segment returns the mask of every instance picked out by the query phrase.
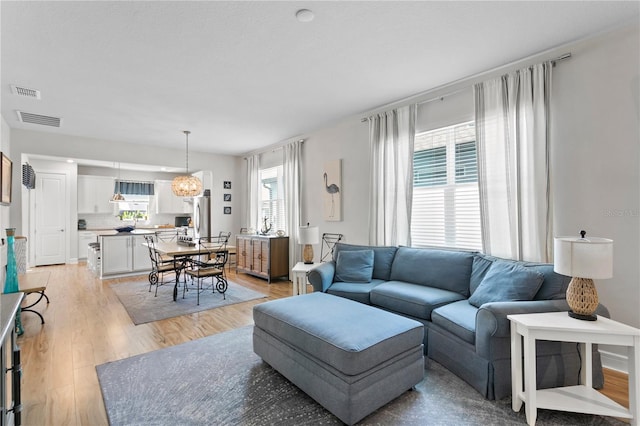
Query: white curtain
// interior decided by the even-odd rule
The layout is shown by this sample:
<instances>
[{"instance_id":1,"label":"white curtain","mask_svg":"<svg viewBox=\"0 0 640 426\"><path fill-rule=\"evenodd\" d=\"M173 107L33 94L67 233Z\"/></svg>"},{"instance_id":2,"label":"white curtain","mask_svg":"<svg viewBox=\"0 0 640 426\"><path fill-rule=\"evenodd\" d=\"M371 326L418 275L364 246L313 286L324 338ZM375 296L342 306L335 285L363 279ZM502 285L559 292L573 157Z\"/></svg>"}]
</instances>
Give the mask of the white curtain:
<instances>
[{"instance_id":1,"label":"white curtain","mask_svg":"<svg viewBox=\"0 0 640 426\"><path fill-rule=\"evenodd\" d=\"M260 190L259 192L260 184L259 155L253 155L246 158L247 164L247 206L245 222L245 226L248 228L259 229L258 224L258 220L260 208Z\"/></svg>"},{"instance_id":2,"label":"white curtain","mask_svg":"<svg viewBox=\"0 0 640 426\"><path fill-rule=\"evenodd\" d=\"M369 117L369 127L371 150L371 193L370 198L369 243L373 245L410 245L410 227L413 190L413 153L414 149L416 105L410 105Z\"/></svg>"},{"instance_id":3,"label":"white curtain","mask_svg":"<svg viewBox=\"0 0 640 426\"><path fill-rule=\"evenodd\" d=\"M301 159L302 141L300 140L283 146L283 172L285 205L286 231L289 238L289 262L290 268L301 260L301 251L298 242L298 230L300 226L301 205L300 200L300 177Z\"/></svg>"},{"instance_id":4,"label":"white curtain","mask_svg":"<svg viewBox=\"0 0 640 426\"><path fill-rule=\"evenodd\" d=\"M546 262L550 260L552 236L549 171L549 105L552 64L544 63L514 72L493 80L475 85L476 134L478 150L478 171L484 252L495 256L512 259Z\"/></svg>"}]
</instances>

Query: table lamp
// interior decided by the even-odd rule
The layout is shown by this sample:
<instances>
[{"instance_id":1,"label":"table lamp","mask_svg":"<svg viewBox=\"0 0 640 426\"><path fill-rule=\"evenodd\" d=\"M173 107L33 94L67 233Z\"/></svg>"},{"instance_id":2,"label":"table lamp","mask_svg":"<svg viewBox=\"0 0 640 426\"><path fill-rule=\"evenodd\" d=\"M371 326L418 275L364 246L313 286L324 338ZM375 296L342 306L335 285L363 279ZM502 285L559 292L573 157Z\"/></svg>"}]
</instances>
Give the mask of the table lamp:
<instances>
[{"instance_id":1,"label":"table lamp","mask_svg":"<svg viewBox=\"0 0 640 426\"><path fill-rule=\"evenodd\" d=\"M302 257L305 264L313 264L313 260L314 256L312 244L319 244L319 231L318 227L312 227L308 225L299 228L299 233L298 240L299 244L304 245Z\"/></svg>"},{"instance_id":2,"label":"table lamp","mask_svg":"<svg viewBox=\"0 0 640 426\"><path fill-rule=\"evenodd\" d=\"M599 303L597 291L594 284L593 279L606 279L612 277L613 257L613 240L595 237L585 238L586 232L581 230L581 238L567 237L554 237L554 272L573 277L566 291L566 298L571 310L567 313L573 318L591 321L597 320L595 312Z\"/></svg>"}]
</instances>

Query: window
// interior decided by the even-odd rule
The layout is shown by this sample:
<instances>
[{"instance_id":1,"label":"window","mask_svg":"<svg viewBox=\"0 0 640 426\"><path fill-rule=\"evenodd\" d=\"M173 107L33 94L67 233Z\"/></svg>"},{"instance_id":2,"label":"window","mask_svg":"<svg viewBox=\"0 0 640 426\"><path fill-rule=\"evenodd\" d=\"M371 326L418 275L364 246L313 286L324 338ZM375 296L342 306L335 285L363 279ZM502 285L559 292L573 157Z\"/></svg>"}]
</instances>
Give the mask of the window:
<instances>
[{"instance_id":1,"label":"window","mask_svg":"<svg viewBox=\"0 0 640 426\"><path fill-rule=\"evenodd\" d=\"M271 231L282 230L286 229L285 216L285 207L283 177L283 165L260 170L261 194L261 208L259 220L259 226L262 227L265 218L267 218L267 223L271 225Z\"/></svg>"},{"instance_id":2,"label":"window","mask_svg":"<svg viewBox=\"0 0 640 426\"><path fill-rule=\"evenodd\" d=\"M134 195L128 194L125 196L126 200L118 203L118 216L121 221L127 220L144 221L148 220L148 208L150 196L148 195Z\"/></svg>"},{"instance_id":3,"label":"window","mask_svg":"<svg viewBox=\"0 0 640 426\"><path fill-rule=\"evenodd\" d=\"M477 160L474 122L471 121L416 134L414 153L414 175L411 237L413 246L420 247L433 246L477 250L482 250L478 187Z\"/></svg>"}]
</instances>

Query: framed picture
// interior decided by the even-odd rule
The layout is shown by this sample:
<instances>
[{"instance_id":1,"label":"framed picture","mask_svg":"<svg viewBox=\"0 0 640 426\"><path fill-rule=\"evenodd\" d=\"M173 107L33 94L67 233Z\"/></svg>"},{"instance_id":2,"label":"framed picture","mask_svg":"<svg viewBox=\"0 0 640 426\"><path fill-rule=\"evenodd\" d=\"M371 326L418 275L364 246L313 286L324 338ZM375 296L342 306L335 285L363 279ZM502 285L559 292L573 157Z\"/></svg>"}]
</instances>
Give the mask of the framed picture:
<instances>
[{"instance_id":1,"label":"framed picture","mask_svg":"<svg viewBox=\"0 0 640 426\"><path fill-rule=\"evenodd\" d=\"M230 202L232 201L232 197L231 194L224 194L224 201L226 202Z\"/></svg>"},{"instance_id":2,"label":"framed picture","mask_svg":"<svg viewBox=\"0 0 640 426\"><path fill-rule=\"evenodd\" d=\"M225 214L231 214L232 208L229 206L225 206L223 209L224 213Z\"/></svg>"},{"instance_id":3,"label":"framed picture","mask_svg":"<svg viewBox=\"0 0 640 426\"><path fill-rule=\"evenodd\" d=\"M3 153L1 154L0 173L0 204L7 205L11 203L12 173L12 161Z\"/></svg>"},{"instance_id":4,"label":"framed picture","mask_svg":"<svg viewBox=\"0 0 640 426\"><path fill-rule=\"evenodd\" d=\"M223 185L224 189L231 189L231 181L224 181Z\"/></svg>"}]
</instances>

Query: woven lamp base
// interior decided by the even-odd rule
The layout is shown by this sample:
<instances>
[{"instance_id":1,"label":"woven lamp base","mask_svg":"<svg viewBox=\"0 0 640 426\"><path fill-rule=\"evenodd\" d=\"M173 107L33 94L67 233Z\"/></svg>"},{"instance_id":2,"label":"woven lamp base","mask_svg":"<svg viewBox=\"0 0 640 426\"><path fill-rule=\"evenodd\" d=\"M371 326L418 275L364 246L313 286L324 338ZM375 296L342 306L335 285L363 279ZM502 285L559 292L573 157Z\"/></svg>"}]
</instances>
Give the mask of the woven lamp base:
<instances>
[{"instance_id":1,"label":"woven lamp base","mask_svg":"<svg viewBox=\"0 0 640 426\"><path fill-rule=\"evenodd\" d=\"M571 309L568 313L570 317L582 320L593 321L597 320L597 316L594 314L599 304L598 294L592 279L586 278L573 277L567 289L566 294L567 303Z\"/></svg>"},{"instance_id":2,"label":"woven lamp base","mask_svg":"<svg viewBox=\"0 0 640 426\"><path fill-rule=\"evenodd\" d=\"M303 262L306 264L313 264L314 253L312 245L308 244L305 244L303 248Z\"/></svg>"}]
</instances>

